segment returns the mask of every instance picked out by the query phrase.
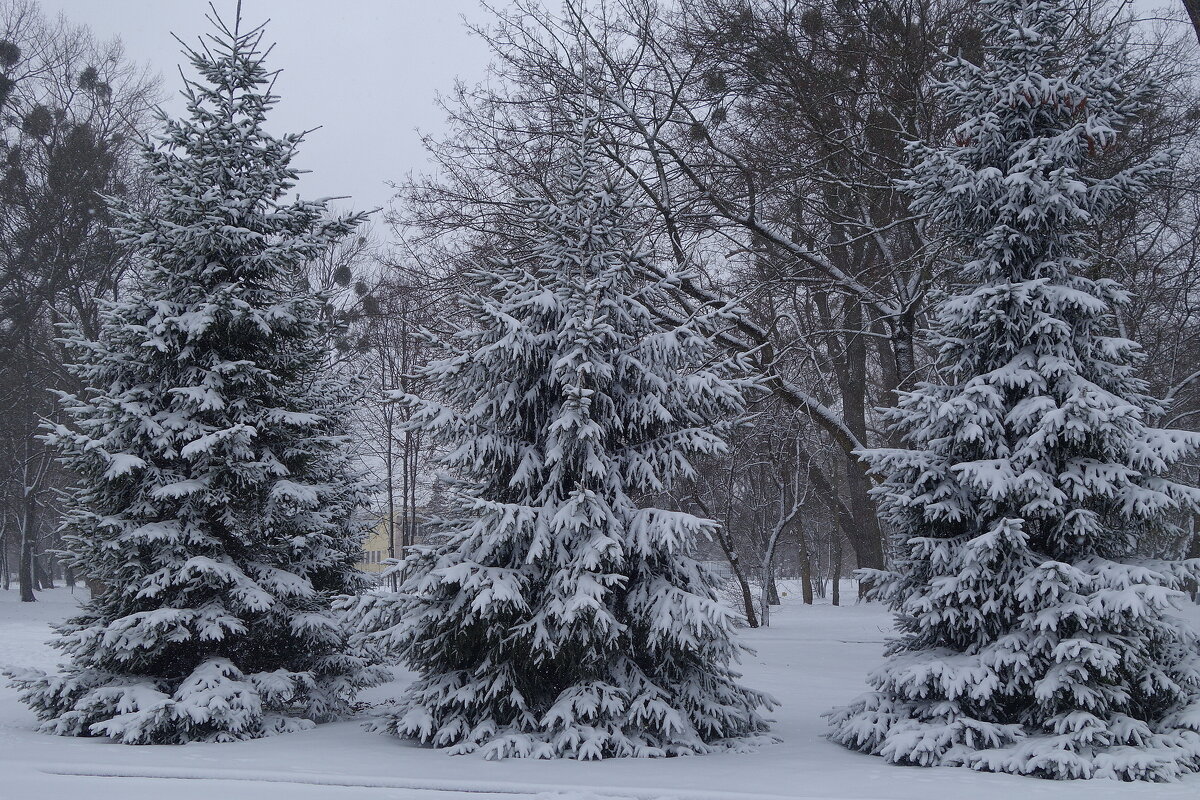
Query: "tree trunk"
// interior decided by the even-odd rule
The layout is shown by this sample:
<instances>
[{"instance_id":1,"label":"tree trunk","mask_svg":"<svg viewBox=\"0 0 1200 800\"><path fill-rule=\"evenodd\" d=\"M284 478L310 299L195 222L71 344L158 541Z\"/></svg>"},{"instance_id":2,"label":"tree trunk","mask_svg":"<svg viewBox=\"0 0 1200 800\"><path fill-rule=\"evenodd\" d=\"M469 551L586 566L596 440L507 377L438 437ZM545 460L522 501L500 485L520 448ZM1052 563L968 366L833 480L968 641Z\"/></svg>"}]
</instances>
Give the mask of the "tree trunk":
<instances>
[{"instance_id":1,"label":"tree trunk","mask_svg":"<svg viewBox=\"0 0 1200 800\"><path fill-rule=\"evenodd\" d=\"M1189 16L1197 36L1198 41L1200 41L1200 0L1183 0L1184 6Z\"/></svg>"},{"instance_id":2,"label":"tree trunk","mask_svg":"<svg viewBox=\"0 0 1200 800\"><path fill-rule=\"evenodd\" d=\"M395 516L396 515L394 470L395 466L395 436L394 425L396 406L385 402L382 414L382 420L385 431L386 440L384 461L386 486L387 510L388 559L395 559L397 555ZM389 577L390 590L394 592L398 590L398 577L393 571ZM394 376L389 379L386 374L381 376L381 390L389 388L388 384L394 380ZM386 372L390 362L386 360L391 356L381 356L382 371Z\"/></svg>"},{"instance_id":3,"label":"tree trunk","mask_svg":"<svg viewBox=\"0 0 1200 800\"><path fill-rule=\"evenodd\" d=\"M897 318L895 329L891 341L895 362L896 382L893 388L902 390L910 387L915 376L916 371L914 339L915 324L911 310Z\"/></svg>"},{"instance_id":4,"label":"tree trunk","mask_svg":"<svg viewBox=\"0 0 1200 800\"><path fill-rule=\"evenodd\" d=\"M35 453L34 449L38 442L36 438L39 424L38 416L31 399L36 392L31 372L25 372L25 408L22 450L23 456L20 469L20 476L22 496L17 519L20 532L20 554L18 566L18 578L22 602L36 602L35 588L39 588L36 556L39 509L39 494L50 463L49 453L44 448ZM32 352L27 330L25 347L27 354Z\"/></svg>"},{"instance_id":5,"label":"tree trunk","mask_svg":"<svg viewBox=\"0 0 1200 800\"><path fill-rule=\"evenodd\" d=\"M44 553L40 559L35 553L33 564L33 568L36 587L43 590L54 589L54 584L53 567L52 563L48 562Z\"/></svg>"},{"instance_id":6,"label":"tree trunk","mask_svg":"<svg viewBox=\"0 0 1200 800\"><path fill-rule=\"evenodd\" d=\"M34 591L35 571L34 573L35 549L34 536L27 518L21 530L20 553L18 565L18 578L20 593L20 601L25 602L33 602L37 600Z\"/></svg>"},{"instance_id":7,"label":"tree trunk","mask_svg":"<svg viewBox=\"0 0 1200 800\"><path fill-rule=\"evenodd\" d=\"M11 587L11 569L9 555L9 540L8 515L5 511L0 519L0 582L2 582L3 590L8 591Z\"/></svg>"},{"instance_id":8,"label":"tree trunk","mask_svg":"<svg viewBox=\"0 0 1200 800\"><path fill-rule=\"evenodd\" d=\"M816 465L810 462L808 470L809 481L833 514L841 531L854 549L858 567L882 569L884 565L881 530L876 516L874 504L867 493L869 489L869 478L859 470L856 463L847 462L847 482L849 489L849 503L842 502L834 485Z\"/></svg>"},{"instance_id":9,"label":"tree trunk","mask_svg":"<svg viewBox=\"0 0 1200 800\"><path fill-rule=\"evenodd\" d=\"M798 552L802 584L802 598L804 604L810 605L814 603L812 565L808 543L806 527L802 524L798 526L799 540Z\"/></svg>"},{"instance_id":10,"label":"tree trunk","mask_svg":"<svg viewBox=\"0 0 1200 800\"><path fill-rule=\"evenodd\" d=\"M417 544L418 524L417 493L417 482L416 478L420 472L420 465L421 437L419 432L407 431L408 439L406 445L409 455L409 468L412 478L409 484L409 497L407 502L409 517L407 526L408 534L407 547Z\"/></svg>"},{"instance_id":11,"label":"tree trunk","mask_svg":"<svg viewBox=\"0 0 1200 800\"><path fill-rule=\"evenodd\" d=\"M859 444L867 443L866 409L867 405L867 351L864 313L861 301L849 296L844 298L840 323L834 316L828 293L822 290L814 292L814 303L820 323L826 331L825 340L842 404L842 417L846 427ZM846 513L838 513L838 522L854 551L858 567L880 569L884 568L881 530L877 521L874 503L869 494L871 480L851 446L843 444L845 481L848 492ZM897 370L898 375L903 374L903 366ZM810 473L816 470L810 464ZM845 334L836 332L844 328Z\"/></svg>"},{"instance_id":12,"label":"tree trunk","mask_svg":"<svg viewBox=\"0 0 1200 800\"><path fill-rule=\"evenodd\" d=\"M869 494L871 483L854 454L848 452L846 475L851 513L854 517L854 534L856 538L853 542L859 568L880 569L884 567L882 536L874 504ZM842 387L843 413L847 425L860 442L867 443L866 407L867 399L867 356L866 335L850 334L845 346L845 368L842 374ZM861 331L864 326L862 303L846 298L846 328L851 331Z\"/></svg>"},{"instance_id":13,"label":"tree trunk","mask_svg":"<svg viewBox=\"0 0 1200 800\"><path fill-rule=\"evenodd\" d=\"M770 627L770 605L768 601L767 590L768 583L766 574L760 577L759 605L760 613L759 621L761 627Z\"/></svg>"},{"instance_id":14,"label":"tree trunk","mask_svg":"<svg viewBox=\"0 0 1200 800\"><path fill-rule=\"evenodd\" d=\"M753 593L740 563L739 555L728 538L723 528L718 535L718 540L724 552L741 591L746 618L748 626L752 628L760 627L755 611Z\"/></svg>"},{"instance_id":15,"label":"tree trunk","mask_svg":"<svg viewBox=\"0 0 1200 800\"><path fill-rule=\"evenodd\" d=\"M728 562L741 591L744 609L748 626L756 629L759 625L754 608L754 598L749 584L741 567L740 558L728 535L729 509L727 509L725 523L720 526L717 531L717 540ZM692 499L707 517L713 518L711 512L705 503L697 496L693 494Z\"/></svg>"},{"instance_id":16,"label":"tree trunk","mask_svg":"<svg viewBox=\"0 0 1200 800\"><path fill-rule=\"evenodd\" d=\"M718 541L724 552L741 590L747 624L750 628L759 628L759 622L755 614L753 597L748 580L741 565L740 556L728 534L730 521L732 514L732 490L731 488L725 512L725 519L718 532ZM711 517L704 505L696 498L707 515Z\"/></svg>"},{"instance_id":17,"label":"tree trunk","mask_svg":"<svg viewBox=\"0 0 1200 800\"><path fill-rule=\"evenodd\" d=\"M885 567L882 532L873 502L869 495L870 486L869 479L851 465L846 474L849 494L850 511L854 519L855 529L855 540L851 543L854 548L857 568L881 569ZM867 583L861 582L859 591L860 596L866 591Z\"/></svg>"},{"instance_id":18,"label":"tree trunk","mask_svg":"<svg viewBox=\"0 0 1200 800\"><path fill-rule=\"evenodd\" d=\"M833 547L833 564L831 569L832 573L832 605L836 606L840 606L840 583L843 563L842 542L838 538Z\"/></svg>"},{"instance_id":19,"label":"tree trunk","mask_svg":"<svg viewBox=\"0 0 1200 800\"><path fill-rule=\"evenodd\" d=\"M826 548L822 547L819 536L815 534L811 554L813 569L813 592L816 598L824 600L828 593L826 578L829 567L829 553Z\"/></svg>"},{"instance_id":20,"label":"tree trunk","mask_svg":"<svg viewBox=\"0 0 1200 800\"><path fill-rule=\"evenodd\" d=\"M20 598L22 602L36 602L35 588L39 588L36 561L37 513L38 506L35 486L31 485L28 466L24 470L23 482L25 482L20 523L20 557L18 567L18 579L20 586ZM30 464L29 443L26 443L26 465Z\"/></svg>"}]
</instances>

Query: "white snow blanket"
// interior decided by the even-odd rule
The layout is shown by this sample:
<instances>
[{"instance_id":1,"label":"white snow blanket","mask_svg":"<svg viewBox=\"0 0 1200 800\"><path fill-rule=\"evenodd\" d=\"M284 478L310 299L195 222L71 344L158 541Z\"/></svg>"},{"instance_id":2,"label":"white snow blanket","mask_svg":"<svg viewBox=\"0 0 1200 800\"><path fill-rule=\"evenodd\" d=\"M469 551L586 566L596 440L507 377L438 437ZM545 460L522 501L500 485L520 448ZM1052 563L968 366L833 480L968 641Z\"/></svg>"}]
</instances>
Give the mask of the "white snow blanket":
<instances>
[{"instance_id":1,"label":"white snow blanket","mask_svg":"<svg viewBox=\"0 0 1200 800\"><path fill-rule=\"evenodd\" d=\"M773 714L782 743L744 754L724 754L668 759L616 759L599 762L514 760L489 763L478 756L454 756L362 730L360 721L337 722L303 732L238 743L173 746L124 746L103 740L37 735L33 716L10 689L0 687L0 800L79 798L106 800L448 800L780 800L1187 800L1200 799L1200 774L1172 784L1124 783L1103 780L1060 782L950 768L897 767L828 742L822 712L862 691L865 673L882 662L882 643L890 631L890 618L877 604L803 607L791 586L785 585L784 607L773 612L771 629L739 631L758 654L743 665L748 684L777 696L784 704ZM49 669L58 655L45 645L50 623L68 616L78 596L65 589L41 592L38 604L20 605L16 591L0 592L0 663ZM366 700L395 694L405 675L398 682L369 691ZM1193 624L1200 628L1200 606L1187 609Z\"/></svg>"}]
</instances>

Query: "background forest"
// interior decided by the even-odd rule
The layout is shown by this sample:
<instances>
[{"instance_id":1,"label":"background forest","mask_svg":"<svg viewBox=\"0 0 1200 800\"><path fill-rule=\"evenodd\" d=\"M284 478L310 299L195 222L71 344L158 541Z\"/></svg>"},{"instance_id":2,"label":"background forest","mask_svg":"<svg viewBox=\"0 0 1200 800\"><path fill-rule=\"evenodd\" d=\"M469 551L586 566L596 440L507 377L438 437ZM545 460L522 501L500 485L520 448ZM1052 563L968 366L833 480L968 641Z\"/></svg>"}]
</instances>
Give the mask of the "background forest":
<instances>
[{"instance_id":1,"label":"background forest","mask_svg":"<svg viewBox=\"0 0 1200 800\"><path fill-rule=\"evenodd\" d=\"M461 312L453 298L479 263L533 246L523 207L531 187L548 188L553 165L577 118L594 117L605 165L626 182L654 259L685 275L656 313L670 325L697 319L762 382L731 442L731 455L712 462L672 499L679 507L723 522L708 557L729 564L733 597L753 627L769 614L774 577L799 578L805 599L840 589L835 577L886 565L889 555L859 448L893 445L880 419L900 390L929 375L932 358L923 336L931 306L952 287L947 270L956 258L946 233L912 211L902 190L909 141L946 142L951 126L935 90L947 52L978 62L985 44L966 0L704 0L675 4L633 0L555 5L516 0L472 16L494 62L489 81L460 87L442 99L448 125L425 141L431 165L395 179L395 200L372 224L309 265L307 281L335 293L327 313L338 321L339 368L369 378L354 411L361 458L381 483L375 507L395 557L421 538L425 520L442 505L444 486L429 464L432 444L405 426L407 408L383 401L395 391L421 393L416 371L429 358L418 332L447 333ZM135 205L152 201L134 144L151 130L162 89L135 57L62 19L49 19L31 0L0 0L0 549L0 580L29 600L56 581L74 582L57 557L60 492L72 481L39 436L41 421L59 414L54 391L76 392L56 325L72 322L94 339L97 302L117 299L140 266L109 232L108 198ZM1110 0L1078 0L1085 33L1062 46L1083 51L1091 40L1116 31L1134 55L1137 74L1156 86L1149 111L1101 160L1106 173L1171 148L1178 167L1095 231L1090 278L1113 278L1134 291L1134 301L1120 310L1123 335L1144 345L1151 394L1171 401L1161 426L1200 430L1200 94L1196 38L1180 5L1158 14ZM1184 518L1175 533L1145 542L1152 555L1200 557L1196 519ZM1189 464L1184 479L1195 483L1200 465Z\"/></svg>"}]
</instances>

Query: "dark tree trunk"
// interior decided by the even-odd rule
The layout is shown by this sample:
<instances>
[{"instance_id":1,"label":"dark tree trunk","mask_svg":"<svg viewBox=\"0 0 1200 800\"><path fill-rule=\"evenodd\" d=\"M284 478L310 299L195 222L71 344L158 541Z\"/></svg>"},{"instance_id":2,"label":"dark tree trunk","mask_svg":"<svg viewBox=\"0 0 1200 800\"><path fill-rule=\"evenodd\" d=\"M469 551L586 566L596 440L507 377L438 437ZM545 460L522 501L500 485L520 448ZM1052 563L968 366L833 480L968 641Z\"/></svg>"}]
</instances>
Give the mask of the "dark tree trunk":
<instances>
[{"instance_id":1,"label":"dark tree trunk","mask_svg":"<svg viewBox=\"0 0 1200 800\"><path fill-rule=\"evenodd\" d=\"M821 324L828 332L825 337L842 403L842 415L847 428L860 445L867 442L866 409L867 405L867 351L864 314L861 302L848 296L844 300L841 325L836 322L827 293L821 291L813 296ZM844 472L848 496L848 517L839 513L838 522L854 550L858 568L883 569L882 537L873 500L870 496L871 480L857 456L848 447L845 452ZM844 336L834 332L839 326L847 330Z\"/></svg>"},{"instance_id":2,"label":"dark tree trunk","mask_svg":"<svg viewBox=\"0 0 1200 800\"><path fill-rule=\"evenodd\" d=\"M27 518L21 532L20 553L18 567L18 578L20 593L21 602L33 602L37 600L34 592L35 584L35 545L34 536Z\"/></svg>"},{"instance_id":3,"label":"dark tree trunk","mask_svg":"<svg viewBox=\"0 0 1200 800\"><path fill-rule=\"evenodd\" d=\"M847 474L849 494L849 505L854 519L856 539L852 541L858 568L883 569L885 565L881 527L872 502L868 493L870 488L868 478L852 469ZM863 596L868 587L867 582L863 581L859 585L859 596Z\"/></svg>"},{"instance_id":4,"label":"dark tree trunk","mask_svg":"<svg viewBox=\"0 0 1200 800\"><path fill-rule=\"evenodd\" d=\"M53 564L43 555L41 559L35 554L33 562L34 577L37 588L45 590L54 588Z\"/></svg>"},{"instance_id":5,"label":"dark tree trunk","mask_svg":"<svg viewBox=\"0 0 1200 800\"><path fill-rule=\"evenodd\" d=\"M853 542L859 568L883 569L884 565L882 535L873 501L870 496L871 480L861 469L861 465L853 454L847 454L846 476L851 512L854 516L855 538ZM845 367L841 380L844 416L847 425L860 442L867 443L866 405L867 401L867 356L866 335L850 334L845 347ZM846 326L849 331L861 331L864 326L862 304L847 298Z\"/></svg>"},{"instance_id":6,"label":"dark tree trunk","mask_svg":"<svg viewBox=\"0 0 1200 800\"><path fill-rule=\"evenodd\" d=\"M748 626L752 628L759 627L757 616L755 612L753 594L740 562L740 557L728 535L729 509L727 509L725 523L717 530L717 540L728 562L741 591L745 614ZM697 496L693 495L692 499L706 516L712 518L713 516L707 505Z\"/></svg>"},{"instance_id":7,"label":"dark tree trunk","mask_svg":"<svg viewBox=\"0 0 1200 800\"><path fill-rule=\"evenodd\" d=\"M759 624L754 607L753 593L740 563L740 558L723 528L718 537L720 543L740 588L748 627L757 628Z\"/></svg>"},{"instance_id":8,"label":"dark tree trunk","mask_svg":"<svg viewBox=\"0 0 1200 800\"><path fill-rule=\"evenodd\" d=\"M0 518L0 583L5 591L9 590L11 586L11 569L9 553L10 548L9 541L8 514L5 512L2 518Z\"/></svg>"},{"instance_id":9,"label":"dark tree trunk","mask_svg":"<svg viewBox=\"0 0 1200 800\"><path fill-rule=\"evenodd\" d=\"M836 606L840 606L840 584L843 562L842 544L839 539L834 546L832 573L832 605Z\"/></svg>"},{"instance_id":10,"label":"dark tree trunk","mask_svg":"<svg viewBox=\"0 0 1200 800\"><path fill-rule=\"evenodd\" d=\"M1184 6L1189 16L1197 36L1198 41L1200 41L1200 0L1183 0Z\"/></svg>"},{"instance_id":11,"label":"dark tree trunk","mask_svg":"<svg viewBox=\"0 0 1200 800\"><path fill-rule=\"evenodd\" d=\"M912 311L899 317L891 341L895 362L895 380L894 389L906 389L910 387L914 379L916 370L914 341L915 337L914 333L915 325Z\"/></svg>"},{"instance_id":12,"label":"dark tree trunk","mask_svg":"<svg viewBox=\"0 0 1200 800\"><path fill-rule=\"evenodd\" d=\"M802 596L804 604L812 605L814 601L813 592L813 585L812 564L805 527L801 524L798 528L799 536L799 556L802 586Z\"/></svg>"},{"instance_id":13,"label":"dark tree trunk","mask_svg":"<svg viewBox=\"0 0 1200 800\"><path fill-rule=\"evenodd\" d=\"M850 504L842 502L835 487L820 469L810 462L808 473L811 484L816 488L818 495L834 515L841 531L855 552L857 566L880 569L884 564L881 533L873 504L868 495L869 479L863 474L861 483L855 481L852 474L848 481L850 493ZM856 464L850 464L848 472L853 473L856 469ZM863 530L869 531L867 536L860 535ZM838 565L840 569L840 548Z\"/></svg>"},{"instance_id":14,"label":"dark tree trunk","mask_svg":"<svg viewBox=\"0 0 1200 800\"><path fill-rule=\"evenodd\" d=\"M20 554L18 568L18 579L20 587L20 598L22 602L36 602L35 589L40 587L37 582L38 577L36 559L37 513L38 505L35 487L29 484L29 470L27 465L23 481L27 482L23 488L24 494L21 511L20 530ZM26 464L30 465L29 443L26 442Z\"/></svg>"},{"instance_id":15,"label":"dark tree trunk","mask_svg":"<svg viewBox=\"0 0 1200 800\"><path fill-rule=\"evenodd\" d=\"M731 569L738 583L742 596L747 625L752 628L759 628L759 622L755 611L753 594L740 560L740 555L729 536L729 525L732 514L731 499L726 508L725 519L719 530L718 540L730 564Z\"/></svg>"}]
</instances>

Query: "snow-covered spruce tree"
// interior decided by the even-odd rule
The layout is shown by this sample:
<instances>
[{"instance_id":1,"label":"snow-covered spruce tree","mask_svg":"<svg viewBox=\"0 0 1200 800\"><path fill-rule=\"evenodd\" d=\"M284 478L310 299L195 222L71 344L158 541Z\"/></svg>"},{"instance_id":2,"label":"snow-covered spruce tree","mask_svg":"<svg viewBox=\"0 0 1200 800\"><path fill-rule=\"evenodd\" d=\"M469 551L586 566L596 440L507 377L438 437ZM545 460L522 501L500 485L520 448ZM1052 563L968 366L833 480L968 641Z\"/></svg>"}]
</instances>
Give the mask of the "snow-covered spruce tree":
<instances>
[{"instance_id":1,"label":"snow-covered spruce tree","mask_svg":"<svg viewBox=\"0 0 1200 800\"><path fill-rule=\"evenodd\" d=\"M391 605L378 597L366 617L389 617L396 623L375 635L420 674L377 728L461 753L479 749L488 757L653 757L706 752L767 730L758 708L773 704L769 697L738 685L731 665L743 649L731 638L730 615L717 599L713 577L692 557L694 540L711 532L715 522L653 505L677 478L691 474L690 457L723 451L722 428L743 408L739 383L698 367L710 343L692 327L657 330L649 308L664 287L634 280L641 254L636 227L617 187L604 177L591 125L580 125L565 153L555 202L529 201L530 222L537 230L528 258L483 269L474 277L480 294L463 297L473 321L447 344L448 355L423 369L438 399L403 398L413 409L413 423L448 446L442 463L456 478L457 504L437 543L418 549L405 563L407 578Z\"/></svg>"},{"instance_id":2,"label":"snow-covered spruce tree","mask_svg":"<svg viewBox=\"0 0 1200 800\"><path fill-rule=\"evenodd\" d=\"M1146 189L1148 179L1164 171L1164 158L1102 176L1096 158L1140 110L1146 90L1135 85L1120 47L1107 40L1069 57L1062 52L1074 22L1066 4L1028 0L987 1L989 55L981 67L955 60L943 96L962 119L951 147L920 146L908 186L920 208L949 233L964 255L961 292L940 304L933 325L938 377L903 395L891 417L907 447L863 453L884 481L876 492L895 533L895 572L878 574L878 594L891 603L900 633L884 665L869 678L875 690L830 713L833 740L899 764L950 765L1051 778L1169 779L1200 768L1200 654L1196 636L1171 613L1182 581L1200 565L1135 558L1140 535L1166 523L1171 511L1194 502L1198 493L1167 478L1168 467L1200 444L1196 435L1150 427L1161 409L1133 373L1140 356L1136 344L1117 335L1114 310L1127 296L1113 281L1089 279L1087 226Z\"/></svg>"},{"instance_id":3,"label":"snow-covered spruce tree","mask_svg":"<svg viewBox=\"0 0 1200 800\"><path fill-rule=\"evenodd\" d=\"M165 134L145 152L159 198L146 213L123 212L120 233L144 262L144 272L126 298L105 308L100 341L70 340L80 362L72 370L88 389L62 401L72 425L55 427L49 434L82 480L71 496L66 521L74 569L107 588L59 630L54 644L71 658L59 676L30 671L8 673L49 733L107 737L128 744L247 739L308 726L344 712L357 689L380 681L382 669L348 653L346 633L331 610L332 596L359 589L361 576L353 567L364 531L359 510L368 496L341 418L354 386L328 370L330 332L322 297L296 288L303 265L353 229L360 217L327 218L325 204L283 200L297 176L289 165L301 136L273 138L262 127L275 98L266 88L272 77L262 62L261 28L244 33L215 19L217 31L203 49L186 53L202 79L186 84L187 117L165 122Z\"/></svg>"}]
</instances>

